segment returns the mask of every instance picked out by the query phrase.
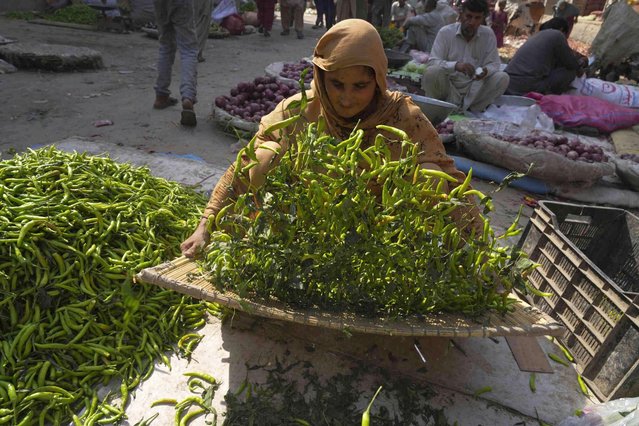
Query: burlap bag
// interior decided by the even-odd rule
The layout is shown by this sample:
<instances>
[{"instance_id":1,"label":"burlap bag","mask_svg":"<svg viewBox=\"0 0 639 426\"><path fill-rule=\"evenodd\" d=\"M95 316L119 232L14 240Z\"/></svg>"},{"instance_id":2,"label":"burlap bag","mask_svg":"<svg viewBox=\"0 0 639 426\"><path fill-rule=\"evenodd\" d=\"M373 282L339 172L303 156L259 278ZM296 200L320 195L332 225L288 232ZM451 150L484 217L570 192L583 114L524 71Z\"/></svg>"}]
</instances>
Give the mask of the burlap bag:
<instances>
[{"instance_id":1,"label":"burlap bag","mask_svg":"<svg viewBox=\"0 0 639 426\"><path fill-rule=\"evenodd\" d=\"M592 163L571 160L559 154L546 150L517 145L491 136L491 134L522 137L529 136L532 130L509 123L478 120L463 120L455 124L454 132L457 142L469 156L479 161L492 164L512 171L525 172L534 164L528 176L537 178L556 185L570 184L572 186L587 187L592 185L602 177L613 174L615 170L613 163L609 162ZM552 133L534 129L535 134L548 136L552 136Z\"/></svg>"}]
</instances>

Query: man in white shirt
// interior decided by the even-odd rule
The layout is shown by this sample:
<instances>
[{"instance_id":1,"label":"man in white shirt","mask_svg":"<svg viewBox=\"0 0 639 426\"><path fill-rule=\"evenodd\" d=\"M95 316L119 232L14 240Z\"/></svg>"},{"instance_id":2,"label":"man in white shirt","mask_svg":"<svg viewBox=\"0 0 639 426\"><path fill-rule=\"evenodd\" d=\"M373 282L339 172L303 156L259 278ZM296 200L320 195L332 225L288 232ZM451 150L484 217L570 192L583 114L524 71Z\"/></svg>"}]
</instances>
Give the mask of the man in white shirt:
<instances>
[{"instance_id":1,"label":"man in white shirt","mask_svg":"<svg viewBox=\"0 0 639 426\"><path fill-rule=\"evenodd\" d=\"M427 66L422 77L422 87L426 96L452 103L458 106L460 111L482 111L506 91L509 81L509 75L500 70L500 61L495 36L492 29L482 24L489 11L485 0L466 0L462 5L459 22L445 26L440 30L435 39Z\"/></svg>"}]
</instances>

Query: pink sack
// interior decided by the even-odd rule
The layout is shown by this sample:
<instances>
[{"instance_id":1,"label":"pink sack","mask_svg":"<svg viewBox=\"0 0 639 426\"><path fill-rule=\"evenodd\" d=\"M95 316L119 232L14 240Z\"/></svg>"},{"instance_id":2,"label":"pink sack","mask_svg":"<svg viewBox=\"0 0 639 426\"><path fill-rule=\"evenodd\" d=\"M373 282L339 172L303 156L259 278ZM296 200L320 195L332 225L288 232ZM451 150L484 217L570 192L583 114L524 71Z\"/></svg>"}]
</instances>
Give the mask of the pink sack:
<instances>
[{"instance_id":1,"label":"pink sack","mask_svg":"<svg viewBox=\"0 0 639 426\"><path fill-rule=\"evenodd\" d=\"M242 35L245 29L245 25L243 20L241 16L237 14L231 14L223 19L220 25L224 28L228 30L231 35Z\"/></svg>"},{"instance_id":2,"label":"pink sack","mask_svg":"<svg viewBox=\"0 0 639 426\"><path fill-rule=\"evenodd\" d=\"M565 127L575 127L586 126L594 128L604 133L610 133L616 130L627 128L639 123L639 109L627 108L595 97L572 95L544 95L534 92L524 95L536 100L543 112L553 119L555 124Z\"/></svg>"}]
</instances>

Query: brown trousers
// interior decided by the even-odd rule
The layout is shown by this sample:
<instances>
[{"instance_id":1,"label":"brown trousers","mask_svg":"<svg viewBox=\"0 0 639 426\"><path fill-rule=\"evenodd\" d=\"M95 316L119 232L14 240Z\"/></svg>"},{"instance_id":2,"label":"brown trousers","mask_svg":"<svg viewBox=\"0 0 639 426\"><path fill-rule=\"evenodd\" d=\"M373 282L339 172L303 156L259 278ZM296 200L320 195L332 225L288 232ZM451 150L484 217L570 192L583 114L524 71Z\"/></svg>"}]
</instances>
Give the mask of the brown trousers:
<instances>
[{"instance_id":1,"label":"brown trousers","mask_svg":"<svg viewBox=\"0 0 639 426\"><path fill-rule=\"evenodd\" d=\"M291 19L293 23L295 31L299 32L303 31L305 5L305 1L293 0L282 0L280 4L281 22L283 30L290 30Z\"/></svg>"}]
</instances>

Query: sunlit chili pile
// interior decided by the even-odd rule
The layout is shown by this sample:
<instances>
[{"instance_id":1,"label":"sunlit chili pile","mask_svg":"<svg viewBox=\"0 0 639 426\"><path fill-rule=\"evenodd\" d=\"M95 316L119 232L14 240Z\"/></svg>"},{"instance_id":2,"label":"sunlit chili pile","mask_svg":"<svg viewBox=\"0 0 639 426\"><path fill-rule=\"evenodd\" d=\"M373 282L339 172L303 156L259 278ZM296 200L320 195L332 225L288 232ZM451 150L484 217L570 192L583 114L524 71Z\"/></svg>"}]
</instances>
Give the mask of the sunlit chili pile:
<instances>
[{"instance_id":1,"label":"sunlit chili pile","mask_svg":"<svg viewBox=\"0 0 639 426\"><path fill-rule=\"evenodd\" d=\"M43 148L0 161L0 424L70 424L118 423L126 418L124 410L130 392L153 371L156 360L169 361L165 352L173 350L176 343L186 352L194 347L183 335L185 331L205 325L205 314L212 306L157 287L132 282L132 274L147 266L155 265L178 255L180 243L198 222L198 209L203 203L203 197L175 183L152 176L148 169L119 164L108 158L65 153L52 148ZM113 391L99 393L100 385L111 384Z\"/></svg>"},{"instance_id":2,"label":"sunlit chili pile","mask_svg":"<svg viewBox=\"0 0 639 426\"><path fill-rule=\"evenodd\" d=\"M270 173L264 187L241 195L214 218L212 242L200 266L210 280L221 289L231 290L241 297L256 300L277 299L298 308L318 308L329 311L349 311L368 316L400 317L444 311L478 315L490 308L505 313L514 301L507 296L513 286L522 284L521 274L532 266L515 248L499 247L487 218L482 218L483 230L465 232L451 216L455 209L461 218L468 213L469 196L478 196L487 208L491 200L469 186L470 177L461 185L444 173L421 168L417 162L419 146L408 140L401 130L379 126L397 137L391 142L379 134L372 146L362 146L362 131L355 131L348 140L340 141L325 134L321 124L312 123L292 141L280 164ZM254 165L256 148L251 142L239 155L253 160L237 168L240 179ZM392 159L388 143L402 144L402 159ZM502 238L518 233L515 222ZM444 189L444 180L455 188L447 195Z\"/></svg>"}]
</instances>

